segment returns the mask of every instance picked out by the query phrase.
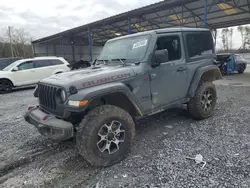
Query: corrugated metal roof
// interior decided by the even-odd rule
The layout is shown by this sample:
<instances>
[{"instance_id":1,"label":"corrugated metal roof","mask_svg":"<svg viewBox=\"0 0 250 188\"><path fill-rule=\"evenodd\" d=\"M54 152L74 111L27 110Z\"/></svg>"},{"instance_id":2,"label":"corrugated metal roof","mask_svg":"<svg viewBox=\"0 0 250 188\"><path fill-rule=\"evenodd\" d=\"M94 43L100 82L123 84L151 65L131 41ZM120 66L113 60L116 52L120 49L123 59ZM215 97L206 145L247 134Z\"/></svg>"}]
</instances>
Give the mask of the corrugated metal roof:
<instances>
[{"instance_id":1,"label":"corrugated metal roof","mask_svg":"<svg viewBox=\"0 0 250 188\"><path fill-rule=\"evenodd\" d=\"M33 44L64 38L69 37L74 38L80 37L87 40L88 34L88 28L91 31L93 42L102 44L109 39L119 36L127 35L129 29L128 25L130 25L131 31L133 33L150 30L173 27L174 26L197 27L203 27L204 23L204 12L205 0L168 0L153 4L117 15L94 22L78 27L53 35L34 41ZM250 23L250 0L207 0L208 7L207 8L207 27L214 29Z\"/></svg>"}]
</instances>

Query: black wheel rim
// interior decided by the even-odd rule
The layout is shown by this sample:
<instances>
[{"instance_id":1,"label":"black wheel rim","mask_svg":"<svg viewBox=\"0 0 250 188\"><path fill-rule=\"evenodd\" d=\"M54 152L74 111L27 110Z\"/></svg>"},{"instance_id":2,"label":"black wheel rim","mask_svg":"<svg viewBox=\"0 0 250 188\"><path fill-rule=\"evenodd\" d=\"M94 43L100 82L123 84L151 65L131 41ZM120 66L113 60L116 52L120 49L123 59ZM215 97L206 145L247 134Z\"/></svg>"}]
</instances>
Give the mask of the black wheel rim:
<instances>
[{"instance_id":1,"label":"black wheel rim","mask_svg":"<svg viewBox=\"0 0 250 188\"><path fill-rule=\"evenodd\" d=\"M0 92L6 92L10 91L11 87L11 84L9 82L5 81L1 82L0 83Z\"/></svg>"},{"instance_id":2,"label":"black wheel rim","mask_svg":"<svg viewBox=\"0 0 250 188\"><path fill-rule=\"evenodd\" d=\"M225 75L227 74L227 70L226 66L223 66L222 69L222 74Z\"/></svg>"},{"instance_id":3,"label":"black wheel rim","mask_svg":"<svg viewBox=\"0 0 250 188\"><path fill-rule=\"evenodd\" d=\"M211 110L213 101L213 93L211 89L206 89L208 90L205 90L202 96L201 102L201 106L204 111L208 111Z\"/></svg>"},{"instance_id":4,"label":"black wheel rim","mask_svg":"<svg viewBox=\"0 0 250 188\"><path fill-rule=\"evenodd\" d=\"M113 121L105 124L99 129L98 134L98 136L97 147L101 153L107 153L111 155L115 153L119 150L120 145L125 141L125 131L121 122L115 120Z\"/></svg>"}]
</instances>

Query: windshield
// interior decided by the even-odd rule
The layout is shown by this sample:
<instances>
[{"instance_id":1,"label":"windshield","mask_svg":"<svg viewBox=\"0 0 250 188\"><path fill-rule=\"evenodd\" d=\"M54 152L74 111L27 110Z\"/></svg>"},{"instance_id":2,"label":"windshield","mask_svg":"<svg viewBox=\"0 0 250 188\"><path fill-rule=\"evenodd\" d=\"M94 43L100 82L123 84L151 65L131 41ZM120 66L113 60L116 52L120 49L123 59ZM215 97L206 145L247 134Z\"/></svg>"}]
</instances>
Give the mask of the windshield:
<instances>
[{"instance_id":1,"label":"windshield","mask_svg":"<svg viewBox=\"0 0 250 188\"><path fill-rule=\"evenodd\" d=\"M14 62L13 62L3 69L3 71L8 71L14 67L20 62L22 62L22 60L18 60Z\"/></svg>"},{"instance_id":2,"label":"windshield","mask_svg":"<svg viewBox=\"0 0 250 188\"><path fill-rule=\"evenodd\" d=\"M149 43L150 35L144 35L142 36L132 37L111 41L106 43L99 57L99 60L107 60L109 61L121 59L124 60L128 60L139 61L143 59L146 53L147 48Z\"/></svg>"}]
</instances>

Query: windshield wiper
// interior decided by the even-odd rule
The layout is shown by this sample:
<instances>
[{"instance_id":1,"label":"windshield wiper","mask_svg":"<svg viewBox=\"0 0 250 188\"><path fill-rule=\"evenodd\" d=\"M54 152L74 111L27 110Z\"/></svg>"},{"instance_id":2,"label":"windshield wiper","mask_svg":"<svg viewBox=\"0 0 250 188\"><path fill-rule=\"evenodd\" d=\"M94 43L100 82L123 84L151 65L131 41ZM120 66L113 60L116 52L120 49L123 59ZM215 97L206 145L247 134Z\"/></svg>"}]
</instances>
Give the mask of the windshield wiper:
<instances>
[{"instance_id":1,"label":"windshield wiper","mask_svg":"<svg viewBox=\"0 0 250 188\"><path fill-rule=\"evenodd\" d=\"M121 59L117 58L119 59L111 59L111 61L119 61L123 64L121 65L125 65L125 62L123 61L127 60L123 58Z\"/></svg>"}]
</instances>

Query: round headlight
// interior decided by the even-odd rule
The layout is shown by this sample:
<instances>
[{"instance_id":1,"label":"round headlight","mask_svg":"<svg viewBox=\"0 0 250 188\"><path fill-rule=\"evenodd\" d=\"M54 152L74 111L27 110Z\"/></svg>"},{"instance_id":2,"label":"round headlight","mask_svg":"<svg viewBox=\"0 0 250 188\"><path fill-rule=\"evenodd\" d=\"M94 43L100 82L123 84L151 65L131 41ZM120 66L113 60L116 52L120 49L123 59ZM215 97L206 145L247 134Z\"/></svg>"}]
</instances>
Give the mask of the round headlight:
<instances>
[{"instance_id":1,"label":"round headlight","mask_svg":"<svg viewBox=\"0 0 250 188\"><path fill-rule=\"evenodd\" d=\"M66 92L63 90L61 90L61 98L62 102L65 102L66 98Z\"/></svg>"}]
</instances>

